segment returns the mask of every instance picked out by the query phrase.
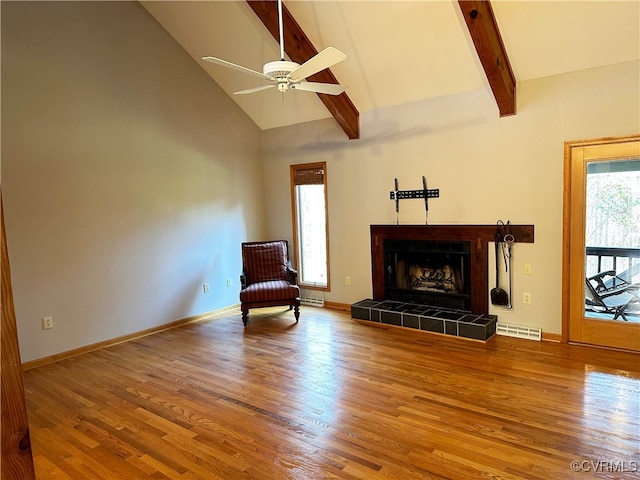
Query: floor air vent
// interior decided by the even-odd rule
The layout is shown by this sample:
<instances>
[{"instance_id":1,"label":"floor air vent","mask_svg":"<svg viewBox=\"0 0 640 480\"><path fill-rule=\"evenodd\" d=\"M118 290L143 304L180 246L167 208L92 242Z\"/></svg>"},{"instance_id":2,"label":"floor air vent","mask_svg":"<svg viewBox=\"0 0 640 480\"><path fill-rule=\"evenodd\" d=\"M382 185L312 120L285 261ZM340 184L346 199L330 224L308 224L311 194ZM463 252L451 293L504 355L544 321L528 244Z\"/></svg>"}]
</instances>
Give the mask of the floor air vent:
<instances>
[{"instance_id":1,"label":"floor air vent","mask_svg":"<svg viewBox=\"0 0 640 480\"><path fill-rule=\"evenodd\" d=\"M496 333L500 335L515 337L520 338L541 341L541 328L507 324L498 322L496 329Z\"/></svg>"},{"instance_id":2,"label":"floor air vent","mask_svg":"<svg viewBox=\"0 0 640 480\"><path fill-rule=\"evenodd\" d=\"M324 298L308 297L301 297L300 300L302 305L312 306L317 307L324 307Z\"/></svg>"}]
</instances>

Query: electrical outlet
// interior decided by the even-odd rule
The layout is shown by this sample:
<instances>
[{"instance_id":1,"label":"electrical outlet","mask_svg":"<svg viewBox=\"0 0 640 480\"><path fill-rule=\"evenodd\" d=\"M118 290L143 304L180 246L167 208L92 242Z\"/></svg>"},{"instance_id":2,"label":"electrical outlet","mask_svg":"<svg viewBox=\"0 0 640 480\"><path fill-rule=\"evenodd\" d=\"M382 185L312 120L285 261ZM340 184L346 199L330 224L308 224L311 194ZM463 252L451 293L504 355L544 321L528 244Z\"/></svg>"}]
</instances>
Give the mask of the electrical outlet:
<instances>
[{"instance_id":1,"label":"electrical outlet","mask_svg":"<svg viewBox=\"0 0 640 480\"><path fill-rule=\"evenodd\" d=\"M527 275L532 275L532 264L530 263L524 263L524 274Z\"/></svg>"},{"instance_id":2,"label":"electrical outlet","mask_svg":"<svg viewBox=\"0 0 640 480\"><path fill-rule=\"evenodd\" d=\"M231 279L227 279L226 281L226 285L228 288L232 286L232 281Z\"/></svg>"},{"instance_id":3,"label":"electrical outlet","mask_svg":"<svg viewBox=\"0 0 640 480\"><path fill-rule=\"evenodd\" d=\"M203 293L209 293L210 289L209 288L209 284L207 283L203 283L202 287L203 289Z\"/></svg>"},{"instance_id":4,"label":"electrical outlet","mask_svg":"<svg viewBox=\"0 0 640 480\"><path fill-rule=\"evenodd\" d=\"M526 304L531 304L532 302L532 297L530 292L524 292L523 295L523 303Z\"/></svg>"},{"instance_id":5,"label":"electrical outlet","mask_svg":"<svg viewBox=\"0 0 640 480\"><path fill-rule=\"evenodd\" d=\"M349 286L350 285L352 284L351 279L351 277L350 276L346 276L345 279L345 284Z\"/></svg>"},{"instance_id":6,"label":"electrical outlet","mask_svg":"<svg viewBox=\"0 0 640 480\"><path fill-rule=\"evenodd\" d=\"M52 329L53 327L53 320L52 316L42 317L42 328L43 330Z\"/></svg>"}]
</instances>

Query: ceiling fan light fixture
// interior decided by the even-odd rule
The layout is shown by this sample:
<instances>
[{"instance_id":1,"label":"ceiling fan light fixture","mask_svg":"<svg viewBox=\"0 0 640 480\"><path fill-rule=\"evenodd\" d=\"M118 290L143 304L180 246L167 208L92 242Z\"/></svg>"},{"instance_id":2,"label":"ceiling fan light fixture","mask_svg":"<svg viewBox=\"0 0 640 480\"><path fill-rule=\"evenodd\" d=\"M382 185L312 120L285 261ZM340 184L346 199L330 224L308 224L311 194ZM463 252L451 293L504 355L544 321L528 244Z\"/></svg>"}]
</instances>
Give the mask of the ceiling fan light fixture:
<instances>
[{"instance_id":1,"label":"ceiling fan light fixture","mask_svg":"<svg viewBox=\"0 0 640 480\"><path fill-rule=\"evenodd\" d=\"M289 90L290 86L293 88L293 85L291 85L285 80L280 80L277 85L278 89L279 92L284 93Z\"/></svg>"}]
</instances>

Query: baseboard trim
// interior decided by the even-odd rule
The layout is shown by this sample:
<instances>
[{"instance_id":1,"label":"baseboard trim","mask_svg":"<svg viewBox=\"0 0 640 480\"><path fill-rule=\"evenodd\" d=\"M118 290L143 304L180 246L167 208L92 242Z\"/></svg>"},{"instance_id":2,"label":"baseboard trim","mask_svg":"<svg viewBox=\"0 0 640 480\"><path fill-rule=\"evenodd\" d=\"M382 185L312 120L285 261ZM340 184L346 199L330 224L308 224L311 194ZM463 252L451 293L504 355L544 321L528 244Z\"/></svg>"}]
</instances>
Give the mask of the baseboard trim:
<instances>
[{"instance_id":1,"label":"baseboard trim","mask_svg":"<svg viewBox=\"0 0 640 480\"><path fill-rule=\"evenodd\" d=\"M25 371L75 356L104 348L121 343L181 326L190 323L206 320L216 316L230 311L239 308L241 304L236 304L208 312L203 314L188 317L144 330L130 334L99 342L34 360L22 363L22 369Z\"/></svg>"},{"instance_id":2,"label":"baseboard trim","mask_svg":"<svg viewBox=\"0 0 640 480\"><path fill-rule=\"evenodd\" d=\"M325 299L325 308L329 308L331 309L345 311L349 312L351 308L351 305L337 302L326 301Z\"/></svg>"},{"instance_id":3,"label":"baseboard trim","mask_svg":"<svg viewBox=\"0 0 640 480\"><path fill-rule=\"evenodd\" d=\"M542 333L541 340L544 341L560 343L562 342L562 334L550 333L542 331Z\"/></svg>"}]
</instances>

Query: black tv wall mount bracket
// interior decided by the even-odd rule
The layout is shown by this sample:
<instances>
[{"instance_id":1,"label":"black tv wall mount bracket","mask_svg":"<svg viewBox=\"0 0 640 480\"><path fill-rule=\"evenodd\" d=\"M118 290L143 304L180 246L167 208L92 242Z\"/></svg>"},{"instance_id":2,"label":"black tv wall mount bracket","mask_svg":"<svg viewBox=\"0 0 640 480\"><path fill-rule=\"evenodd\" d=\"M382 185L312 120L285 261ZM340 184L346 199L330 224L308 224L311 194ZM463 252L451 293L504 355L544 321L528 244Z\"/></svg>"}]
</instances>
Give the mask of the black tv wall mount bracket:
<instances>
[{"instance_id":1,"label":"black tv wall mount bracket","mask_svg":"<svg viewBox=\"0 0 640 480\"><path fill-rule=\"evenodd\" d=\"M399 204L399 200L404 199L424 199L425 205L425 224L428 224L428 198L439 198L439 189L428 189L425 176L422 176L423 189L417 190L404 190L402 191L398 190L398 178L394 179L395 190L390 192L390 199L395 200L396 220L398 225Z\"/></svg>"}]
</instances>

